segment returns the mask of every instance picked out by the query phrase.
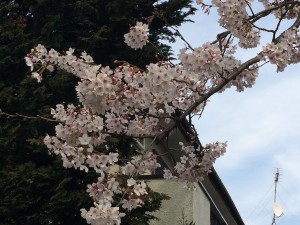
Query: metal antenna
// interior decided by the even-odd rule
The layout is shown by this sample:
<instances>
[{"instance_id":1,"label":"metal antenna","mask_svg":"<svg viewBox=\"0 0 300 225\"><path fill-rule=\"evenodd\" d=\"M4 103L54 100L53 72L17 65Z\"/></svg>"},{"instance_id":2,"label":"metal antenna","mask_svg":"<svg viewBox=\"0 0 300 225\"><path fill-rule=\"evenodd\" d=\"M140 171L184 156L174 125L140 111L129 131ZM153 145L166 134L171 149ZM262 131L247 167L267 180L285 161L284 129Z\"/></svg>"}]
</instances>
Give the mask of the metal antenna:
<instances>
[{"instance_id":1,"label":"metal antenna","mask_svg":"<svg viewBox=\"0 0 300 225\"><path fill-rule=\"evenodd\" d=\"M277 194L277 186L279 179L280 174L279 169L278 167L277 170L275 174L275 180L274 178L275 186L274 194L273 211L273 217L271 225L276 225L276 217L278 218L283 215L282 209L281 209L280 205L276 202Z\"/></svg>"},{"instance_id":2,"label":"metal antenna","mask_svg":"<svg viewBox=\"0 0 300 225\"><path fill-rule=\"evenodd\" d=\"M279 180L279 174L280 176L279 171L279 170L277 167L277 172L275 174L275 191L274 198L274 202L276 202L277 189L277 185Z\"/></svg>"}]
</instances>

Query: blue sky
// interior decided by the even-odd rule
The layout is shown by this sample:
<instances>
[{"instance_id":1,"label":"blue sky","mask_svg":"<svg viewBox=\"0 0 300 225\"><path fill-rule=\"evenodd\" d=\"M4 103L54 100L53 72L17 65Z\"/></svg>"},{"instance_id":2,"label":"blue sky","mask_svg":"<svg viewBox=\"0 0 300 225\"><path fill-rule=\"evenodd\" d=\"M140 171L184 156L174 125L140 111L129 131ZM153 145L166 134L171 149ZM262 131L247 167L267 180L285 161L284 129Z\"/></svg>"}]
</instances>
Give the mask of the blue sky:
<instances>
[{"instance_id":1,"label":"blue sky","mask_svg":"<svg viewBox=\"0 0 300 225\"><path fill-rule=\"evenodd\" d=\"M272 208L274 188L274 173L276 168L280 168L281 174L278 186L278 200L284 212L284 216L276 220L276 225L300 225L300 93L300 65L289 66L283 73L276 73L276 66L266 65L261 69L255 86L241 93L230 90L212 97L203 114L202 119L195 118L194 123L199 134L199 138L204 144L215 141L228 141L227 153L215 163L215 167L222 180L234 201L246 225L256 225L271 224L272 218ZM200 11L192 18L196 23L186 23L179 29L183 35L193 47L197 47L206 42L215 40L216 34L223 30L218 27L217 18L213 11L210 16L204 15ZM255 56L255 50L245 50L238 53L239 58L243 60ZM184 43L179 40L173 48L176 54L180 48L184 47ZM262 35L262 43L269 37ZM272 24L271 19L262 23Z\"/></svg>"}]
</instances>

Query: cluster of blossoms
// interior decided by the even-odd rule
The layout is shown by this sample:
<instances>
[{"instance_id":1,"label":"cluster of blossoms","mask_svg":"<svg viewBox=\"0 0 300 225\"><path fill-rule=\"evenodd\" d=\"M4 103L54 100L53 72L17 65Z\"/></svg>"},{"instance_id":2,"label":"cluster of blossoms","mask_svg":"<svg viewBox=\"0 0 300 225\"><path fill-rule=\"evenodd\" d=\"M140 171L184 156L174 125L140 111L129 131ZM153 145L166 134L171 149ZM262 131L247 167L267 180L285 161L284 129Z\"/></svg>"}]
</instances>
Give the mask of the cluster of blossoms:
<instances>
[{"instance_id":1,"label":"cluster of blossoms","mask_svg":"<svg viewBox=\"0 0 300 225\"><path fill-rule=\"evenodd\" d=\"M185 147L183 143L179 143L182 149L180 149L184 152L184 156L180 157L180 162L177 162L174 168L176 175L173 175L169 169L164 169L164 178L169 179L181 180L186 182L188 187L192 187L195 181L199 182L203 180L204 176L208 174L215 160L221 156L225 153L227 144L223 143L216 142L211 144L206 145L203 149L197 148L196 150L194 146L186 146Z\"/></svg>"},{"instance_id":2,"label":"cluster of blossoms","mask_svg":"<svg viewBox=\"0 0 300 225\"><path fill-rule=\"evenodd\" d=\"M166 115L171 116L175 108L185 110L200 96L206 93L207 89L219 83L223 80L238 67L241 63L232 56L232 51L228 51L223 55L215 45L211 45L207 43L191 53L180 52L179 58L182 62L183 66L179 66L173 67L169 64L150 64L144 73L131 66L127 65L120 66L113 70L108 67L91 64L92 58L85 53L79 58L73 55L73 50L66 51L66 54L59 54L52 49L48 53L46 49L40 45L35 48L26 58L27 65L32 66L38 64L42 64L43 69L55 66L66 71L71 73L80 78L76 89L80 102L93 113L103 114L108 122L106 127L110 133L124 133L132 135L139 134L139 135L159 132L159 119L156 117L149 117L149 115ZM236 85L240 91L245 87L251 87L257 74L257 70L246 70L234 81L227 86ZM198 110L194 112L201 111L201 106L195 110ZM41 74L42 70L39 74L40 79L42 79Z\"/></svg>"},{"instance_id":3,"label":"cluster of blossoms","mask_svg":"<svg viewBox=\"0 0 300 225\"><path fill-rule=\"evenodd\" d=\"M276 7L281 5L283 7L281 7L276 10L272 10L272 14L277 18L279 19L281 18L288 19L292 19L297 18L298 15L300 11L300 6L298 2L298 6L296 1L282 1L274 0L276 1L264 0L257 0L263 4L264 8L268 10L268 9ZM283 3L285 4L282 4Z\"/></svg>"},{"instance_id":4,"label":"cluster of blossoms","mask_svg":"<svg viewBox=\"0 0 300 225\"><path fill-rule=\"evenodd\" d=\"M175 65L166 61L148 65L144 71L128 64L121 65L113 69L94 64L92 57L84 52L77 58L72 48L62 54L52 49L48 50L42 45L38 45L25 57L26 63L31 69L33 77L39 82L43 80L42 73L46 69L52 72L56 68L63 70L80 78L76 88L77 95L81 105L77 106L72 105L64 106L60 104L50 112L59 123L55 128L56 136L45 136L44 142L52 153L61 156L64 167L71 167L87 171L91 169L95 170L99 175L98 181L88 186L88 192L94 201L94 206L88 210L82 209L82 217L86 219L89 224L120 224L125 211L130 211L144 204L142 196L147 194L145 182L135 180L138 176L154 170L160 166L154 153L147 150L140 155L128 158L125 163L120 162L118 153L112 152L107 147L107 139L113 135L122 135L132 137L150 136L154 138L162 134L171 121L176 123L176 113L185 113L196 102L216 87L222 85L217 91L234 86L239 92L248 87L252 87L258 74L258 65L254 63L242 69L240 73L231 77L243 64L238 60L234 56L236 46L231 45L230 39L225 43L206 43L199 47L191 50L182 49L178 57L181 64ZM181 143L182 155L173 170L165 169L164 178L185 181L190 188L195 181L201 181L208 172L217 158L224 154L227 144L216 142L197 149L193 146L187 146ZM248 1L234 0L213 0L212 4L217 7L220 17L219 23L239 39L239 45L244 48L256 47L259 42L259 31L250 23L246 8ZM270 62L277 65L278 71L282 71L288 64L300 62L299 45L299 36L296 28L286 31L277 43L268 44L261 53L262 59L268 58ZM148 25L139 22L124 36L126 44L135 49L142 48L148 41ZM200 103L194 107L191 113L202 112L205 102ZM292 18L300 9L296 7L286 14L286 18ZM117 174L111 175L110 170L117 165ZM266 7L272 7L263 0Z\"/></svg>"},{"instance_id":5,"label":"cluster of blossoms","mask_svg":"<svg viewBox=\"0 0 300 225\"><path fill-rule=\"evenodd\" d=\"M106 147L106 139L112 134L121 134L131 136L150 134L155 135L160 133L166 121L170 121L176 108L184 110L206 90L206 81L201 81L201 77L195 72L186 70L182 67L172 67L168 64L150 64L144 73L128 65L119 66L115 70L99 65L91 64L92 58L84 53L78 58L73 55L73 48L65 54L61 54L52 49L48 52L43 46L39 44L26 58L27 65L31 67L38 65L41 69L37 71L42 79L41 73L45 69L52 71L55 66L71 73L80 78L76 90L82 106L75 106L71 104L66 107L60 104L50 111L53 116L59 123L56 127L56 136L46 136L44 142L52 153L61 156L64 167L72 167L87 171L91 168L99 174L98 182L89 186L88 190L96 205L88 210L82 209L82 215L90 224L103 224L108 223L119 224L122 216L119 207L113 202L114 196L121 194L123 190L131 189L136 196L147 194L145 190L146 185L142 182L138 184L131 180L125 184L108 175L110 168L119 163L118 158L118 153L98 151ZM156 160L156 155L148 151L140 156L135 156L119 168L120 176L134 177L156 169L160 165ZM123 209L131 210L143 204L140 198L133 198L123 198L119 204ZM193 179L197 180L208 172L207 167L201 164L200 158L194 161L204 171ZM187 171L177 170L177 174L182 174L183 181Z\"/></svg>"},{"instance_id":6,"label":"cluster of blossoms","mask_svg":"<svg viewBox=\"0 0 300 225\"><path fill-rule=\"evenodd\" d=\"M65 54L61 54L52 49L48 52L44 46L39 45L28 54L26 58L27 65L31 67L38 65L40 69L37 72L41 81L43 69L47 69L51 72L56 67L71 73L80 79L76 88L79 100L83 106L68 105L65 109L64 105L57 105L56 109L51 110L53 117L61 122L56 127L56 136L52 137L47 135L44 141L51 152L61 156L65 167L74 167L87 171L92 167L100 176L97 185L97 195L91 194L95 202L95 207L91 207L89 211L82 209L82 215L89 223L94 224L108 223L119 224L122 214L113 201L113 196L120 193L122 185L107 175L110 168L118 162L118 153L105 154L98 151L98 146L105 147L106 138L113 134L121 134L131 136L137 136L147 134L158 135L163 129L163 124L170 121L176 109L185 110L198 98L229 75L229 74L241 64L231 55L234 51L230 49L224 54L214 45L206 44L191 53L186 53L182 51L179 57L182 61L182 66L172 66L167 63L147 65L147 70L143 72L129 65L122 65L113 70L108 67L92 64L93 59L84 52L79 58L73 55L74 50L70 49ZM194 153L198 151L188 152L189 147L184 148L190 163L188 164L182 162L176 165L175 169L178 178L187 182L197 181L207 174L217 156L212 156L218 147L214 145L213 149L207 146L200 156ZM143 155L134 157L124 165L120 167L120 175L130 177L135 177L160 166L156 160L156 156L151 152L147 152ZM237 80L241 80L240 89L252 85L257 72L245 70ZM141 200L128 199L124 198L120 204L127 210L131 210L142 204ZM143 190L145 183L132 185L135 193L147 194ZM202 104L193 111L198 113L202 108ZM247 82L246 75L250 74L251 79ZM95 193L89 188L89 193ZM231 82L228 86L235 84Z\"/></svg>"},{"instance_id":7,"label":"cluster of blossoms","mask_svg":"<svg viewBox=\"0 0 300 225\"><path fill-rule=\"evenodd\" d=\"M248 0L224 0L226 1L218 0L212 0L212 4L218 8L218 13L220 17L219 21L220 25L229 30L233 36L238 38L240 47L247 48L252 48L256 47L259 43L260 38L258 29L254 28L252 24L248 20L248 15L246 10L247 4L249 4Z\"/></svg>"},{"instance_id":8,"label":"cluster of blossoms","mask_svg":"<svg viewBox=\"0 0 300 225\"><path fill-rule=\"evenodd\" d=\"M156 162L156 155L151 152L147 152L143 157L139 156L134 156L131 161L120 167L121 175L116 177L109 175L110 169L113 168L118 161L118 153L109 152L107 155L103 153L96 147L101 146L105 148L105 139L108 135L105 128L105 123L113 123L108 119L104 119L94 114L85 107L76 107L73 105L68 105L66 109L60 103L55 109L51 109L52 116L60 122L56 127L56 136L52 137L48 135L45 137L44 142L52 153L60 155L63 161L64 167L72 167L87 171L91 168L99 174L98 182L88 185L88 192L93 199L95 206L90 208L89 211L81 208L82 217L86 219L89 224L120 224L121 218L124 214L119 211L119 207L114 204L114 196L126 194L127 198L123 197L122 201L119 203L123 209L129 211L144 204L140 197L147 194L146 185L143 181L137 183L133 178L127 179L127 183L117 181L117 178L125 180L128 177L134 177L138 174L143 174L148 171L152 171L161 165Z\"/></svg>"},{"instance_id":9,"label":"cluster of blossoms","mask_svg":"<svg viewBox=\"0 0 300 225\"><path fill-rule=\"evenodd\" d=\"M122 218L125 214L120 212L120 206L122 207L122 211L127 212L143 205L142 196L147 195L147 184L143 181L137 181L133 178L128 178L128 177L147 172L147 170L153 170L160 165L156 161L153 153L148 153L149 158L145 157L141 159L134 158L131 162L135 162L139 164L128 164L120 168L121 174L117 173L113 175L99 176L97 183L89 184L87 191L94 201L95 207L91 207L88 212L86 209L81 209L82 217L86 219L89 224L97 225L100 224L120 224ZM120 199L118 204L115 205L116 199Z\"/></svg>"},{"instance_id":10,"label":"cluster of blossoms","mask_svg":"<svg viewBox=\"0 0 300 225\"><path fill-rule=\"evenodd\" d=\"M125 43L129 46L134 49L138 49L143 47L143 46L147 44L148 38L148 34L149 29L147 24L144 24L138 21L134 27L130 27L130 32L124 35L125 41Z\"/></svg>"},{"instance_id":11,"label":"cluster of blossoms","mask_svg":"<svg viewBox=\"0 0 300 225\"><path fill-rule=\"evenodd\" d=\"M300 48L299 44L300 38L299 33L298 35L299 30L295 28L288 30L283 34L278 43L274 44L276 43L267 44L264 48L263 53L262 51L262 56L267 57L270 62L271 63L276 65L277 67L277 71L278 71L282 72L285 68L287 65L300 62L300 53L299 48Z\"/></svg>"},{"instance_id":12,"label":"cluster of blossoms","mask_svg":"<svg viewBox=\"0 0 300 225\"><path fill-rule=\"evenodd\" d=\"M62 156L61 157L65 167L73 167L88 171L87 165L99 173L108 169L108 165L114 165L114 163L118 161L118 153L110 153L106 155L95 152L95 147L101 145L104 141L107 135L103 131L103 119L100 117L95 115L91 115L89 110L84 107L83 108L77 107L77 108L73 105L68 105L66 109L60 103L55 109L51 109L51 112L54 118L61 122L55 127L56 133L56 137L45 136L44 142L52 153Z\"/></svg>"},{"instance_id":13,"label":"cluster of blossoms","mask_svg":"<svg viewBox=\"0 0 300 225\"><path fill-rule=\"evenodd\" d=\"M241 61L236 59L233 55L235 52L235 46L229 46L231 45L224 46L225 52L222 52L217 44L204 43L201 47L196 48L191 52L187 54L187 49L182 49L178 57L183 65L184 70L189 72L189 73L198 76L194 79L198 82L200 81L205 82L210 82L210 86L214 86L225 80L229 78L233 71L237 69L241 65ZM243 91L245 87L252 87L255 81L258 74L258 69L254 69L256 65L253 65L253 69L247 69L242 72L237 78L229 83L226 87L235 86L238 91Z\"/></svg>"},{"instance_id":14,"label":"cluster of blossoms","mask_svg":"<svg viewBox=\"0 0 300 225\"><path fill-rule=\"evenodd\" d=\"M121 168L121 170L123 174L131 176L142 175L146 172L154 172L155 169L161 166L157 161L156 158L157 156L151 152L147 152L145 155L141 156L142 155L134 156L133 156L131 161Z\"/></svg>"},{"instance_id":15,"label":"cluster of blossoms","mask_svg":"<svg viewBox=\"0 0 300 225\"><path fill-rule=\"evenodd\" d=\"M95 207L91 207L88 211L84 209L81 209L81 213L82 217L86 219L88 223L93 225L104 224L114 224L119 225L121 222L121 218L126 214L120 212L120 208L117 206L112 206L115 195L123 196L122 197L120 204L124 211L130 211L138 207L141 207L144 203L141 197L147 194L145 181L138 182L132 178L126 180L124 177L120 177L108 176L107 181L105 181L105 178L100 177L96 183L89 185L87 191L94 201ZM122 182L124 184L122 187Z\"/></svg>"}]
</instances>

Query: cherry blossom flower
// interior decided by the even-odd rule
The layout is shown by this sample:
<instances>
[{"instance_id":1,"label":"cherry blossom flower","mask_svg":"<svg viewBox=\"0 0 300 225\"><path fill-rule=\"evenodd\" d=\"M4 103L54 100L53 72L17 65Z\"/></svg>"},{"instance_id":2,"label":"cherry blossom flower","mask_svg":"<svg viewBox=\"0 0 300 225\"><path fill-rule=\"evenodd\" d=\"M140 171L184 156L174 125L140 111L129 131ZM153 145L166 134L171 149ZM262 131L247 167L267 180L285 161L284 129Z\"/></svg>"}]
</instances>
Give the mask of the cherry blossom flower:
<instances>
[{"instance_id":1,"label":"cherry blossom flower","mask_svg":"<svg viewBox=\"0 0 300 225\"><path fill-rule=\"evenodd\" d=\"M132 48L136 50L136 49L141 48L145 45L147 44L148 38L147 34L149 30L147 24L144 24L140 22L137 22L135 26L130 28L130 32L124 35L125 41L126 44Z\"/></svg>"}]
</instances>

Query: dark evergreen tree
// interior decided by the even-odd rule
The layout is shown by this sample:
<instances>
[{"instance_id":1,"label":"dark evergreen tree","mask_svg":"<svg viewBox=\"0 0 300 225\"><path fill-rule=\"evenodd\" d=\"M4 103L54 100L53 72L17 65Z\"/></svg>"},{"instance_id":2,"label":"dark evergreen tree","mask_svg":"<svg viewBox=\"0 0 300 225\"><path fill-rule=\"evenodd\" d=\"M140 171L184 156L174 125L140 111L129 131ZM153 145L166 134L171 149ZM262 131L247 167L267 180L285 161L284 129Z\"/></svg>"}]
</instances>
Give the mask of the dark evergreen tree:
<instances>
[{"instance_id":1,"label":"dark evergreen tree","mask_svg":"<svg viewBox=\"0 0 300 225\"><path fill-rule=\"evenodd\" d=\"M88 208L92 203L86 192L86 185L95 180L95 174L87 174L71 169L64 169L60 160L50 155L41 141L45 133L53 134L55 122L36 119L27 119L18 117L15 113L31 116L39 115L49 117L50 108L59 102L76 103L76 95L73 88L78 80L61 71L57 71L55 75L45 74L50 77L38 85L31 77L23 57L35 46L39 43L57 50L66 50L70 47L75 48L77 52L86 51L94 57L95 62L114 67L116 59L130 62L142 67L161 58L170 56L170 47L160 43L160 40L174 41L175 34L167 27L171 26L178 26L185 21L195 10L191 5L191 0L175 0L165 1L143 0L1 0L0 4L0 109L7 113L15 116L0 115L0 224L85 224L85 221L81 218L79 208ZM129 24L133 25L138 21L145 21L152 18L150 29L150 41L159 48L149 44L142 50L131 50L124 42L123 35L128 32ZM159 208L161 200L166 197L150 191L148 202L148 208L135 210L131 213L130 218L124 219L124 223L131 224L146 224L152 216L145 214ZM131 141L119 140L116 148L122 151L131 147ZM164 13L165 21L158 17L152 15L154 11Z\"/></svg>"}]
</instances>

